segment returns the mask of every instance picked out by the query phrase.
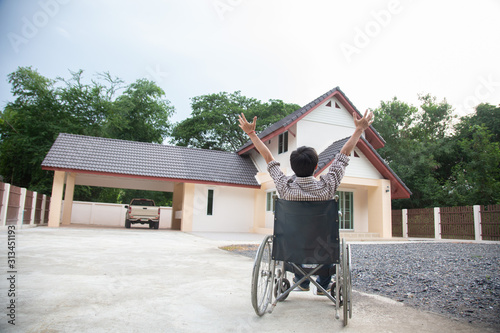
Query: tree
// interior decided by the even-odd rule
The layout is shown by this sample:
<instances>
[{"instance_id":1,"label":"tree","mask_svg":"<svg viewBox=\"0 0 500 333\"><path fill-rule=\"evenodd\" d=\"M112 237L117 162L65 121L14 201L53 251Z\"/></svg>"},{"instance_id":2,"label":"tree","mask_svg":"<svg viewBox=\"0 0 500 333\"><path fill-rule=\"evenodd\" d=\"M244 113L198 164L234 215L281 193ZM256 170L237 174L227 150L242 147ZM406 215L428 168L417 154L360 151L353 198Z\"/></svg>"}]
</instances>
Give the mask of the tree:
<instances>
[{"instance_id":1,"label":"tree","mask_svg":"<svg viewBox=\"0 0 500 333\"><path fill-rule=\"evenodd\" d=\"M107 136L118 139L146 142L153 142L161 144L169 133L171 125L169 119L175 111L174 107L170 105L170 101L164 98L165 92L152 81L141 79L133 83L126 89L122 95L117 98L111 106L106 122L104 126L104 131Z\"/></svg>"},{"instance_id":2,"label":"tree","mask_svg":"<svg viewBox=\"0 0 500 333\"><path fill-rule=\"evenodd\" d=\"M474 114L462 118L455 128L454 136L449 139L448 147L442 155L442 159L447 161L447 176L444 183L445 193L451 205L495 204L500 203L500 125L500 108L487 104L478 105Z\"/></svg>"},{"instance_id":3,"label":"tree","mask_svg":"<svg viewBox=\"0 0 500 333\"><path fill-rule=\"evenodd\" d=\"M437 103L435 98L428 95L423 95L418 97L421 102L421 110L413 106L393 98L393 100L386 102L382 101L380 107L374 110L375 118L373 125L386 141L386 145L377 151L413 192L411 199L394 200L393 208L411 208L432 207L441 199L442 186L437 175L441 167L437 155L446 139L451 133L452 107L445 101Z\"/></svg>"},{"instance_id":4,"label":"tree","mask_svg":"<svg viewBox=\"0 0 500 333\"><path fill-rule=\"evenodd\" d=\"M500 202L500 143L491 141L493 136L486 127L475 125L469 128L470 134L470 138L463 138L457 142L456 151L454 155L456 158L456 163L452 169L451 174L445 185L445 189L450 199L452 205L462 206L463 205L479 205L496 204Z\"/></svg>"},{"instance_id":5,"label":"tree","mask_svg":"<svg viewBox=\"0 0 500 333\"><path fill-rule=\"evenodd\" d=\"M287 104L280 100L271 100L267 103L263 103L255 98L249 98L241 95L241 91L237 91L231 94L224 92L216 94L204 95L192 98L192 112L190 117L179 123L173 129L171 142L177 145L217 150L234 151L248 141L248 137L241 130L238 125L237 119L239 114L244 113L248 119L258 116L257 127L256 131L261 131L266 127L296 110L301 107L295 104Z\"/></svg>"},{"instance_id":6,"label":"tree","mask_svg":"<svg viewBox=\"0 0 500 333\"><path fill-rule=\"evenodd\" d=\"M170 129L169 118L175 110L164 97L166 93L153 82L142 79L127 86L122 94L115 98L115 94L122 88L123 81L112 77L109 73L99 74L97 80L92 80L90 84L83 83L83 71L71 72L71 78L67 80L60 78L53 80L44 77L30 67L21 67L8 76L15 101L7 104L0 117L0 174L6 182L43 193L50 193L52 185L52 173L41 169L40 165L59 133L81 134L137 141L162 143ZM81 187L75 190L75 199L79 196L94 198L101 196L98 188L90 190Z\"/></svg>"},{"instance_id":7,"label":"tree","mask_svg":"<svg viewBox=\"0 0 500 333\"><path fill-rule=\"evenodd\" d=\"M110 137L113 135L106 132L103 126L111 115L110 110L112 109L113 99L116 91L122 87L124 81L118 78L113 78L109 73L97 74L97 79L92 79L90 84L83 83L83 69L76 72L70 71L71 79L58 78L58 81L64 83L64 86L57 89L57 94L60 102L66 111L72 115L72 122L66 125L68 129L72 133L93 136Z\"/></svg>"},{"instance_id":8,"label":"tree","mask_svg":"<svg viewBox=\"0 0 500 333\"><path fill-rule=\"evenodd\" d=\"M477 105L475 112L468 116L462 117L461 122L458 124L457 129L458 134L463 138L467 135L470 139L472 133L467 129L471 127L477 125L484 127L492 134L491 141L496 142L500 142L500 106L495 106L485 103Z\"/></svg>"},{"instance_id":9,"label":"tree","mask_svg":"<svg viewBox=\"0 0 500 333\"><path fill-rule=\"evenodd\" d=\"M0 129L0 173L6 182L47 193L47 189L50 188L51 181L48 172L42 171L40 165L58 133L65 130L65 124L71 124L71 117L59 103L54 87L55 82L44 77L30 67L20 68L8 76L9 82L12 86L12 93L17 99L13 102L8 104L0 115L3 120Z\"/></svg>"}]
</instances>

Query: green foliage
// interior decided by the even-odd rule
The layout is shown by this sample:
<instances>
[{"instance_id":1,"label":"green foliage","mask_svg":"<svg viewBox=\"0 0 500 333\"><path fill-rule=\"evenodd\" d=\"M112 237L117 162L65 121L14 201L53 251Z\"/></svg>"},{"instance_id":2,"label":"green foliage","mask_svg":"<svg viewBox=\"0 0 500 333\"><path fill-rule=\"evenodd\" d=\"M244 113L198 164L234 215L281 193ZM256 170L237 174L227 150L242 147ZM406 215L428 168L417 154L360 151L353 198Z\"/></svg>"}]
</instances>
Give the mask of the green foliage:
<instances>
[{"instance_id":1,"label":"green foliage","mask_svg":"<svg viewBox=\"0 0 500 333\"><path fill-rule=\"evenodd\" d=\"M72 72L69 80L59 78L52 80L44 77L30 67L21 67L8 76L15 102L9 102L0 114L0 174L6 182L43 193L50 193L52 186L52 172L42 171L40 165L59 133L81 134L137 141L162 143L170 131L169 118L175 110L164 97L165 92L153 82L141 79L123 88L123 81L106 73L100 74L89 84L83 83L83 71ZM75 191L75 200L83 200L91 198L92 202L101 197L114 197L119 200L117 192L113 195L111 189L91 188L80 186ZM114 97L121 88L125 89L121 95Z\"/></svg>"},{"instance_id":2,"label":"green foliage","mask_svg":"<svg viewBox=\"0 0 500 333\"><path fill-rule=\"evenodd\" d=\"M159 192L155 191L133 190L124 190L120 199L120 203L129 204L133 198L145 198L154 200L156 206L165 206L172 207L173 193L171 192Z\"/></svg>"},{"instance_id":3,"label":"green foliage","mask_svg":"<svg viewBox=\"0 0 500 333\"><path fill-rule=\"evenodd\" d=\"M472 136L472 132L468 130L473 126L478 125L485 128L492 134L491 141L496 142L500 142L500 106L495 106L488 104L481 104L476 107L476 111L474 114L461 118L461 122L458 124L456 129L460 138L466 137L471 138Z\"/></svg>"},{"instance_id":4,"label":"green foliage","mask_svg":"<svg viewBox=\"0 0 500 333\"><path fill-rule=\"evenodd\" d=\"M121 96L118 97L111 107L109 116L105 128L105 132L112 138L135 141L162 143L170 129L169 117L174 113L174 107L170 105L169 101L163 98L166 93L152 81L141 79L130 85Z\"/></svg>"},{"instance_id":5,"label":"green foliage","mask_svg":"<svg viewBox=\"0 0 500 333\"><path fill-rule=\"evenodd\" d=\"M64 124L70 123L70 116L58 102L54 86L55 82L46 78L29 68L21 68L7 77L12 86L12 92L16 99L13 103L8 103L1 115L3 121L0 127L0 173L6 182L36 190L42 190L46 193L51 183L48 173L41 170L40 165L58 133L64 130Z\"/></svg>"},{"instance_id":6,"label":"green foliage","mask_svg":"<svg viewBox=\"0 0 500 333\"><path fill-rule=\"evenodd\" d=\"M436 98L429 95L420 96L420 109L395 99L381 103L380 107L374 110L375 117L374 126L386 141L385 147L378 150L379 153L411 190L413 194L410 199L398 200L393 201L393 209L484 204L495 204L500 202L500 154L498 138L500 115L499 109L487 104L479 105L475 114L461 119L454 127L453 124L452 108L446 101L436 102Z\"/></svg>"},{"instance_id":7,"label":"green foliage","mask_svg":"<svg viewBox=\"0 0 500 333\"><path fill-rule=\"evenodd\" d=\"M269 125L281 119L299 108L297 104L287 104L280 100L270 100L267 104L253 98L249 98L241 95L240 90L231 94L224 92L216 94L205 95L192 98L192 112L190 117L177 124L171 134L172 138L171 142L177 145L217 150L234 151L247 142L248 138L238 125L238 116L243 112L249 121L256 115L258 118L256 131L260 131Z\"/></svg>"},{"instance_id":8,"label":"green foliage","mask_svg":"<svg viewBox=\"0 0 500 333\"><path fill-rule=\"evenodd\" d=\"M492 141L494 135L484 126L478 125L474 125L470 127L462 127L462 131L457 136L462 138L457 140L455 146L452 157L454 157L455 163L451 169L451 173L445 184L444 188L453 206L458 206L480 204L484 205L491 204L496 204L500 202L500 143Z\"/></svg>"},{"instance_id":9,"label":"green foliage","mask_svg":"<svg viewBox=\"0 0 500 333\"><path fill-rule=\"evenodd\" d=\"M123 189L113 188L107 188L83 186L77 186L75 189L75 198L80 201L95 202L102 202L124 204L129 204L132 198L145 198L154 200L157 206L172 206L173 193L171 192L148 191L144 190Z\"/></svg>"}]
</instances>

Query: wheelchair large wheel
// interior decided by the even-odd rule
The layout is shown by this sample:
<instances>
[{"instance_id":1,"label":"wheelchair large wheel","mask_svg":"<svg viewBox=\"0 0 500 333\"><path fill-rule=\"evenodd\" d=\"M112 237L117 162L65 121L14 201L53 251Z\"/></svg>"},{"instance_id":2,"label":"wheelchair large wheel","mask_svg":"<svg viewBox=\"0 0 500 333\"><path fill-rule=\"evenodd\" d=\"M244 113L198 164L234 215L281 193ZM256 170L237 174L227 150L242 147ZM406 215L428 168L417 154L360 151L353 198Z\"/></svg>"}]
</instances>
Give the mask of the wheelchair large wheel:
<instances>
[{"instance_id":1,"label":"wheelchair large wheel","mask_svg":"<svg viewBox=\"0 0 500 333\"><path fill-rule=\"evenodd\" d=\"M341 264L342 276L342 284L341 284L343 291L343 323L345 327L348 322L348 318L350 319L352 316L352 310L351 297L352 289L350 269L350 247L346 244L344 239L342 239L342 260Z\"/></svg>"},{"instance_id":2,"label":"wheelchair large wheel","mask_svg":"<svg viewBox=\"0 0 500 333\"><path fill-rule=\"evenodd\" d=\"M251 298L254 309L257 315L261 316L265 313L268 306L271 301L274 282L274 262L272 259L272 235L269 235L264 239L259 248L255 259L252 276Z\"/></svg>"}]
</instances>

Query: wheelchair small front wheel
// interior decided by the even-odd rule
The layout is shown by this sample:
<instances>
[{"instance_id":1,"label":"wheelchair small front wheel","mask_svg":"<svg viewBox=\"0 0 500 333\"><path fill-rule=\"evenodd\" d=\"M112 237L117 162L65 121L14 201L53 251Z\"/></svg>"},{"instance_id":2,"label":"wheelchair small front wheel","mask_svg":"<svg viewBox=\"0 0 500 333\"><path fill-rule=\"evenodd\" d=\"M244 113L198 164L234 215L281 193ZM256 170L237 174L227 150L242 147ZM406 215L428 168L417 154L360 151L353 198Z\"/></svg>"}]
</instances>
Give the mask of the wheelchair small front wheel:
<instances>
[{"instance_id":1,"label":"wheelchair small front wheel","mask_svg":"<svg viewBox=\"0 0 500 333\"><path fill-rule=\"evenodd\" d=\"M291 287L290 281L288 279L284 278L280 279L276 279L278 280L275 282L274 294L274 296L277 300L277 298ZM289 294L286 295L286 296L279 300L280 301L285 301ZM281 284L280 282L281 280Z\"/></svg>"},{"instance_id":2,"label":"wheelchair small front wheel","mask_svg":"<svg viewBox=\"0 0 500 333\"><path fill-rule=\"evenodd\" d=\"M342 307L343 305L342 287L340 285L339 287L339 307ZM332 297L336 298L336 291L335 293L336 286L336 282L333 282L330 293Z\"/></svg>"},{"instance_id":3,"label":"wheelchair small front wheel","mask_svg":"<svg viewBox=\"0 0 500 333\"><path fill-rule=\"evenodd\" d=\"M274 276L274 262L272 259L272 244L273 236L269 235L264 239L259 248L255 258L252 276L251 296L252 304L257 315L262 316L265 312L268 306L271 301L272 295Z\"/></svg>"}]
</instances>

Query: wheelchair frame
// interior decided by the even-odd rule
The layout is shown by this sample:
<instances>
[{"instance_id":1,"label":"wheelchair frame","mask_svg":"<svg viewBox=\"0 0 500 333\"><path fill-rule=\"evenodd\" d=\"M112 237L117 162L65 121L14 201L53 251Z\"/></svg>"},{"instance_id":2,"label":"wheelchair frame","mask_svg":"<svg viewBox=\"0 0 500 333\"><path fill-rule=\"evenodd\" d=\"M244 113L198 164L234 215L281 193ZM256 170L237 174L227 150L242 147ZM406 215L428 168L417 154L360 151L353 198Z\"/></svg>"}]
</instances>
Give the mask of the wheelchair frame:
<instances>
[{"instance_id":1,"label":"wheelchair frame","mask_svg":"<svg viewBox=\"0 0 500 333\"><path fill-rule=\"evenodd\" d=\"M275 234L266 236L262 242L257 252L254 263L252 277L251 296L252 304L257 315L261 316L266 313L272 313L278 302L284 301L294 289L307 279L308 279L332 301L335 305L335 317L339 320L339 309L343 307L343 324L345 327L352 316L352 302L351 298L352 290L352 283L350 269L350 247L342 238L339 257L335 262L335 279L330 294L311 277L317 272L324 267L324 264L318 264L314 267L310 269L305 269L299 264L288 262L294 269L304 275L303 278L292 285L286 276L287 272L284 261L273 259L273 243L276 238L276 226L275 229Z\"/></svg>"}]
</instances>

